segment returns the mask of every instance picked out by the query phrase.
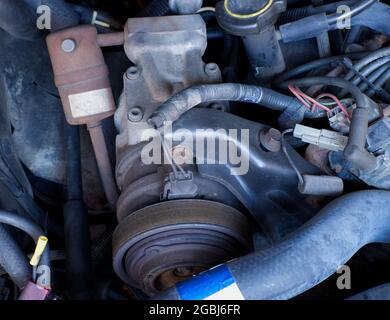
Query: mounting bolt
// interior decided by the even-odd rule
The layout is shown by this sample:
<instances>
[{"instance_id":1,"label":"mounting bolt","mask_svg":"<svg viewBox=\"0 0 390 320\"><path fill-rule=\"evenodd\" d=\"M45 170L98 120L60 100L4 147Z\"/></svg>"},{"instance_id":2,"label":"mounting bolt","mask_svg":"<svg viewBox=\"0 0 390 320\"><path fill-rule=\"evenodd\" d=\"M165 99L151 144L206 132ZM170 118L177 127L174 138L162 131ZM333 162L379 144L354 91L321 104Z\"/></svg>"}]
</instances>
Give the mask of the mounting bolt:
<instances>
[{"instance_id":1,"label":"mounting bolt","mask_svg":"<svg viewBox=\"0 0 390 320\"><path fill-rule=\"evenodd\" d=\"M260 136L260 140L262 147L269 151L273 152L277 152L280 151L281 147L282 135L280 131L276 129L272 128L269 129L264 131L261 131Z\"/></svg>"},{"instance_id":2,"label":"mounting bolt","mask_svg":"<svg viewBox=\"0 0 390 320\"><path fill-rule=\"evenodd\" d=\"M137 106L130 109L129 110L127 114L127 117L129 121L134 122L140 122L143 118L144 114L142 109L139 107Z\"/></svg>"},{"instance_id":3,"label":"mounting bolt","mask_svg":"<svg viewBox=\"0 0 390 320\"><path fill-rule=\"evenodd\" d=\"M220 70L217 64L215 63L207 63L205 67L205 73L210 77L215 77L219 75L220 74Z\"/></svg>"},{"instance_id":4,"label":"mounting bolt","mask_svg":"<svg viewBox=\"0 0 390 320\"><path fill-rule=\"evenodd\" d=\"M131 67L127 70L126 75L127 79L131 80L135 80L139 78L140 74L139 70L137 66L133 66Z\"/></svg>"},{"instance_id":5,"label":"mounting bolt","mask_svg":"<svg viewBox=\"0 0 390 320\"><path fill-rule=\"evenodd\" d=\"M76 42L72 39L64 39L61 45L62 50L67 53L69 53L73 52L76 48Z\"/></svg>"}]
</instances>

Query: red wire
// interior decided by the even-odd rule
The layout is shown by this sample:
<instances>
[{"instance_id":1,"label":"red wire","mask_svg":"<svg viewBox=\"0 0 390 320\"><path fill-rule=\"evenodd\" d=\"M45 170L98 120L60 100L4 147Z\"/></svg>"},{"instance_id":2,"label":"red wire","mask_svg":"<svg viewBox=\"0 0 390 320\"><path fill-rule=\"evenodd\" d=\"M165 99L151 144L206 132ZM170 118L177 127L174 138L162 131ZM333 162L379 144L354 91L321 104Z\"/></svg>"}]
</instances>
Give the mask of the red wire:
<instances>
[{"instance_id":1,"label":"red wire","mask_svg":"<svg viewBox=\"0 0 390 320\"><path fill-rule=\"evenodd\" d=\"M299 100L310 110L312 110L312 107L301 95L302 92L297 88L291 85L288 85L289 90L293 93L295 97Z\"/></svg>"},{"instance_id":2,"label":"red wire","mask_svg":"<svg viewBox=\"0 0 390 320\"><path fill-rule=\"evenodd\" d=\"M347 119L350 119L350 116L347 110L340 100L334 95L330 93L323 93L316 97L316 99L320 99L324 97L326 97L330 98L335 101L338 106L342 112L346 115Z\"/></svg>"},{"instance_id":3,"label":"red wire","mask_svg":"<svg viewBox=\"0 0 390 320\"><path fill-rule=\"evenodd\" d=\"M309 105L307 101L309 101L315 106L327 112L327 113L331 113L331 110L317 101L311 97L307 95L297 88L291 85L288 86L288 87L291 92L307 107L311 110L312 110L312 106Z\"/></svg>"}]
</instances>

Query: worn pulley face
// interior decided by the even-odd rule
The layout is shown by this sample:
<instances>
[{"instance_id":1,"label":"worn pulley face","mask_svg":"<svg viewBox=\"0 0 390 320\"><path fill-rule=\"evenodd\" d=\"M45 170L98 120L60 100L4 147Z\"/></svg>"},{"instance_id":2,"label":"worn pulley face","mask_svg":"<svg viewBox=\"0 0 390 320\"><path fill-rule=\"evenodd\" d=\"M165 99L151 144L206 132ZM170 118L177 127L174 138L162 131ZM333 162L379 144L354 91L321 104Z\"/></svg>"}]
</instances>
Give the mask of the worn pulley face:
<instances>
[{"instance_id":1,"label":"worn pulley face","mask_svg":"<svg viewBox=\"0 0 390 320\"><path fill-rule=\"evenodd\" d=\"M237 210L223 204L204 200L179 200L163 202L144 208L128 216L120 223L115 232L113 238L114 268L119 277L125 282L142 290L147 294L151 296L195 274L243 254L251 248L250 231L246 217Z\"/></svg>"}]
</instances>

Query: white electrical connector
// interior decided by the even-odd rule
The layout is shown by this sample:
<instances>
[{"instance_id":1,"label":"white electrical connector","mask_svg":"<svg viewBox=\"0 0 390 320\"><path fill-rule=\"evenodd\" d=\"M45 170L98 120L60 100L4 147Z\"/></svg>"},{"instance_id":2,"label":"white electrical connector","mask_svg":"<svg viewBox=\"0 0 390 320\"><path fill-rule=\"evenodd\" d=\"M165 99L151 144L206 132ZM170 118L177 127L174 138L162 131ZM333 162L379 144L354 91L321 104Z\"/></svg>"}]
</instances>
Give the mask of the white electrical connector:
<instances>
[{"instance_id":1,"label":"white electrical connector","mask_svg":"<svg viewBox=\"0 0 390 320\"><path fill-rule=\"evenodd\" d=\"M348 143L348 137L344 136L340 133L324 129L321 130L297 124L294 129L293 133L294 137L300 139L304 142L318 146L318 147L334 151L343 151Z\"/></svg>"}]
</instances>

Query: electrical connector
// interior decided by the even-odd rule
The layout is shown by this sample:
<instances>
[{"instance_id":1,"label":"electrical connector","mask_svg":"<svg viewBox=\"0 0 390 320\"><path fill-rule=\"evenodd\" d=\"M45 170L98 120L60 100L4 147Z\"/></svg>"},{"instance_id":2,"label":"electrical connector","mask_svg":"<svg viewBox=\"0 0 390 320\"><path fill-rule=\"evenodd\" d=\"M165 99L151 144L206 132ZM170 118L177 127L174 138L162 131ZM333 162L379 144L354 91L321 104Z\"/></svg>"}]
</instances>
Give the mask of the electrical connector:
<instances>
[{"instance_id":1,"label":"electrical connector","mask_svg":"<svg viewBox=\"0 0 390 320\"><path fill-rule=\"evenodd\" d=\"M30 265L35 266L37 266L44 251L48 242L48 238L44 236L40 236L36 245L36 247L33 255L30 261Z\"/></svg>"},{"instance_id":2,"label":"electrical connector","mask_svg":"<svg viewBox=\"0 0 390 320\"><path fill-rule=\"evenodd\" d=\"M304 142L318 146L318 147L334 151L343 151L348 143L348 137L344 136L340 133L324 129L316 129L298 124L296 125L293 133L294 137L300 139Z\"/></svg>"}]
</instances>

